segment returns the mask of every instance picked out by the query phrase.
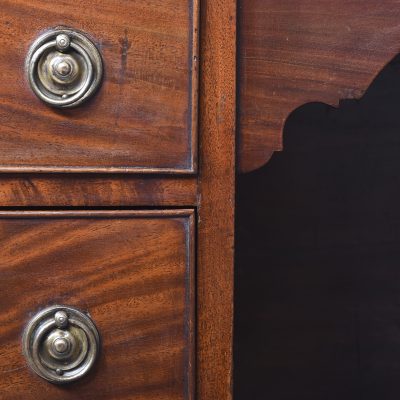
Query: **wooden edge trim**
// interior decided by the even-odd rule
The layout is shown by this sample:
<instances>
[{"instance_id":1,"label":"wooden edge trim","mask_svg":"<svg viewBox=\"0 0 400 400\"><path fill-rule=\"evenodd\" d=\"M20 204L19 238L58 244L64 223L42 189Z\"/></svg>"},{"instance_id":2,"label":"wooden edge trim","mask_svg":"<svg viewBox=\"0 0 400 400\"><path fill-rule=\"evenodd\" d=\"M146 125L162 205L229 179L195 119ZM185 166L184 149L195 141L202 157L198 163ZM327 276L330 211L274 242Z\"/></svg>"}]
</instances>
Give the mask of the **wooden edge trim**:
<instances>
[{"instance_id":1,"label":"wooden edge trim","mask_svg":"<svg viewBox=\"0 0 400 400\"><path fill-rule=\"evenodd\" d=\"M183 207L188 208L197 206L197 177L151 176L144 177L108 176L67 175L61 176L57 175L21 175L15 174L2 177L0 181L0 207L75 207L79 208L88 207Z\"/></svg>"},{"instance_id":2,"label":"wooden edge trim","mask_svg":"<svg viewBox=\"0 0 400 400\"><path fill-rule=\"evenodd\" d=\"M190 91L190 99L191 119L190 123L191 151L191 169L187 173L197 173L198 169L198 122L199 118L198 116L199 100L198 96L199 92L199 36L200 10L200 0L192 0L191 5L192 9L190 22L191 26L191 51L189 55L189 64L191 67L191 81L189 85Z\"/></svg>"},{"instance_id":3,"label":"wooden edge trim","mask_svg":"<svg viewBox=\"0 0 400 400\"><path fill-rule=\"evenodd\" d=\"M121 218L130 217L145 218L150 217L161 218L184 217L194 218L194 209L172 209L170 210L79 210L75 211L69 210L39 211L27 211L23 210L13 211L0 211L0 218Z\"/></svg>"},{"instance_id":4,"label":"wooden edge trim","mask_svg":"<svg viewBox=\"0 0 400 400\"><path fill-rule=\"evenodd\" d=\"M195 214L193 211L188 217L188 223L186 224L187 238L186 240L187 246L186 250L188 271L187 276L188 282L187 287L190 289L187 291L186 306L186 314L185 319L187 322L187 340L189 348L187 354L187 363L188 367L186 379L187 379L187 396L188 400L196 400L196 395L195 391L196 385L196 334L195 329L196 325L195 320L196 322L196 221Z\"/></svg>"},{"instance_id":5,"label":"wooden edge trim","mask_svg":"<svg viewBox=\"0 0 400 400\"><path fill-rule=\"evenodd\" d=\"M154 168L132 167L100 167L90 166L86 167L74 166L18 166L0 165L0 174L11 173L53 173L74 174L78 173L97 174L169 174L192 175L196 173L196 170L192 164L189 168ZM191 160L194 157L190 156Z\"/></svg>"},{"instance_id":6,"label":"wooden edge trim","mask_svg":"<svg viewBox=\"0 0 400 400\"><path fill-rule=\"evenodd\" d=\"M235 182L235 135L236 113L236 0L203 0L201 4L200 63L200 109L199 130L200 148L198 230L197 303L197 400L232 400L232 363L234 263L234 204Z\"/></svg>"}]
</instances>

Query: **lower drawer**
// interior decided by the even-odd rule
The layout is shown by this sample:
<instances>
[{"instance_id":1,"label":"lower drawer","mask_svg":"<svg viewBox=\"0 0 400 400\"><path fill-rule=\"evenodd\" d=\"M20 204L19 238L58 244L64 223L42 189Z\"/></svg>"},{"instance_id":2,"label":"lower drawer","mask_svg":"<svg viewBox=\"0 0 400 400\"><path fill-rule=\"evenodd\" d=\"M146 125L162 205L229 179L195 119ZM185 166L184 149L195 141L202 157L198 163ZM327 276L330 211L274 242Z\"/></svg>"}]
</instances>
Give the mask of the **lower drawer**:
<instances>
[{"instance_id":1,"label":"lower drawer","mask_svg":"<svg viewBox=\"0 0 400 400\"><path fill-rule=\"evenodd\" d=\"M83 399L184 400L192 399L193 378L194 274L194 216L191 210L171 211L108 211L0 212L0 399L48 400ZM89 313L99 333L99 356L86 376L74 382L61 385L51 383L40 377L28 366L23 349L23 333L28 323L41 310L54 305L70 306Z\"/></svg>"}]
</instances>

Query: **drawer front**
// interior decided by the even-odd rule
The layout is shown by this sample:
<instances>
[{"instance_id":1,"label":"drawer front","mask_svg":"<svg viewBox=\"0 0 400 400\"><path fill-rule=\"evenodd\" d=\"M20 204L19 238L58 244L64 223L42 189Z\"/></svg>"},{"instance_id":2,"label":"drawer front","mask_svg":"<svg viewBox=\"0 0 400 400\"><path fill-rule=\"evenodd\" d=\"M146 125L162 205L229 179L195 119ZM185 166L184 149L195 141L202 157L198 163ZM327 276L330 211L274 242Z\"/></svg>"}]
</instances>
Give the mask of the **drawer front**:
<instances>
[{"instance_id":1,"label":"drawer front","mask_svg":"<svg viewBox=\"0 0 400 400\"><path fill-rule=\"evenodd\" d=\"M193 216L191 211L145 212L90 211L86 212L5 212L0 213L0 322L0 399L39 400L87 399L184 400L192 399L193 365ZM100 354L92 370L81 380L61 386L52 384L39 377L29 368L22 352L21 337L26 324L38 311L56 304L66 305L89 312L100 334Z\"/></svg>"},{"instance_id":2,"label":"drawer front","mask_svg":"<svg viewBox=\"0 0 400 400\"><path fill-rule=\"evenodd\" d=\"M2 48L0 59L1 82L0 87L0 171L143 172L168 172L191 173L196 170L197 72L197 0L96 0L85 2L69 0L56 4L50 0L2 1L0 19L0 33ZM73 109L59 109L50 107L37 98L30 87L25 65L28 52L35 40L47 31L59 27L64 27L84 33L95 45L102 56L104 69L103 80L93 98Z\"/></svg>"}]
</instances>

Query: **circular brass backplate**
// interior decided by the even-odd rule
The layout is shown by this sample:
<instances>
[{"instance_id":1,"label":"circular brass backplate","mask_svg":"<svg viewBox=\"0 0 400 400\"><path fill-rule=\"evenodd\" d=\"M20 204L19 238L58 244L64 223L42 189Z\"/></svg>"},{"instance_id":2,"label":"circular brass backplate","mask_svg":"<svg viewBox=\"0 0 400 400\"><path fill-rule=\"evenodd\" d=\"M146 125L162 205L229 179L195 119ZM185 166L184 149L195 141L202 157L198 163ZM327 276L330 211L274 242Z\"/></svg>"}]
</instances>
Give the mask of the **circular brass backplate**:
<instances>
[{"instance_id":1,"label":"circular brass backplate","mask_svg":"<svg viewBox=\"0 0 400 400\"><path fill-rule=\"evenodd\" d=\"M71 382L81 378L87 374L94 364L99 352L100 341L98 331L92 319L86 314L76 308L56 305L45 309L36 314L30 321L26 327L23 336L23 351L29 366L34 372L51 383L61 384Z\"/></svg>"},{"instance_id":2,"label":"circular brass backplate","mask_svg":"<svg viewBox=\"0 0 400 400\"><path fill-rule=\"evenodd\" d=\"M40 99L49 105L61 108L75 107L87 100L93 95L101 83L103 72L103 67L101 55L91 40L83 34L72 29L56 28L43 34L34 42L29 51L26 60L26 68L28 80L33 91Z\"/></svg>"}]
</instances>

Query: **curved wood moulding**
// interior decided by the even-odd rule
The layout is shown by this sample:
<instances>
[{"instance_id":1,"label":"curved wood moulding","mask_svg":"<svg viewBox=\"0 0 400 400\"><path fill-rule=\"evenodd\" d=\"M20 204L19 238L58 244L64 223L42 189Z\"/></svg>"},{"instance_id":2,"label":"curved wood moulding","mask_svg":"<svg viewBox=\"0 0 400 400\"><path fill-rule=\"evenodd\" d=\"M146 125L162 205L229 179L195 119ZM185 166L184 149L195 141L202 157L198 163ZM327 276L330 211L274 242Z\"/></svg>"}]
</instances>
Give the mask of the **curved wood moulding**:
<instances>
[{"instance_id":1,"label":"curved wood moulding","mask_svg":"<svg viewBox=\"0 0 400 400\"><path fill-rule=\"evenodd\" d=\"M341 99L357 99L361 97L379 72L400 50L400 3L395 0L343 0L334 2L330 0L239 0L239 99L238 103L239 117L239 130L238 163L240 172L247 172L263 166L275 151L282 150L282 132L288 116L297 108L306 103L321 102L337 107Z\"/></svg>"}]
</instances>

